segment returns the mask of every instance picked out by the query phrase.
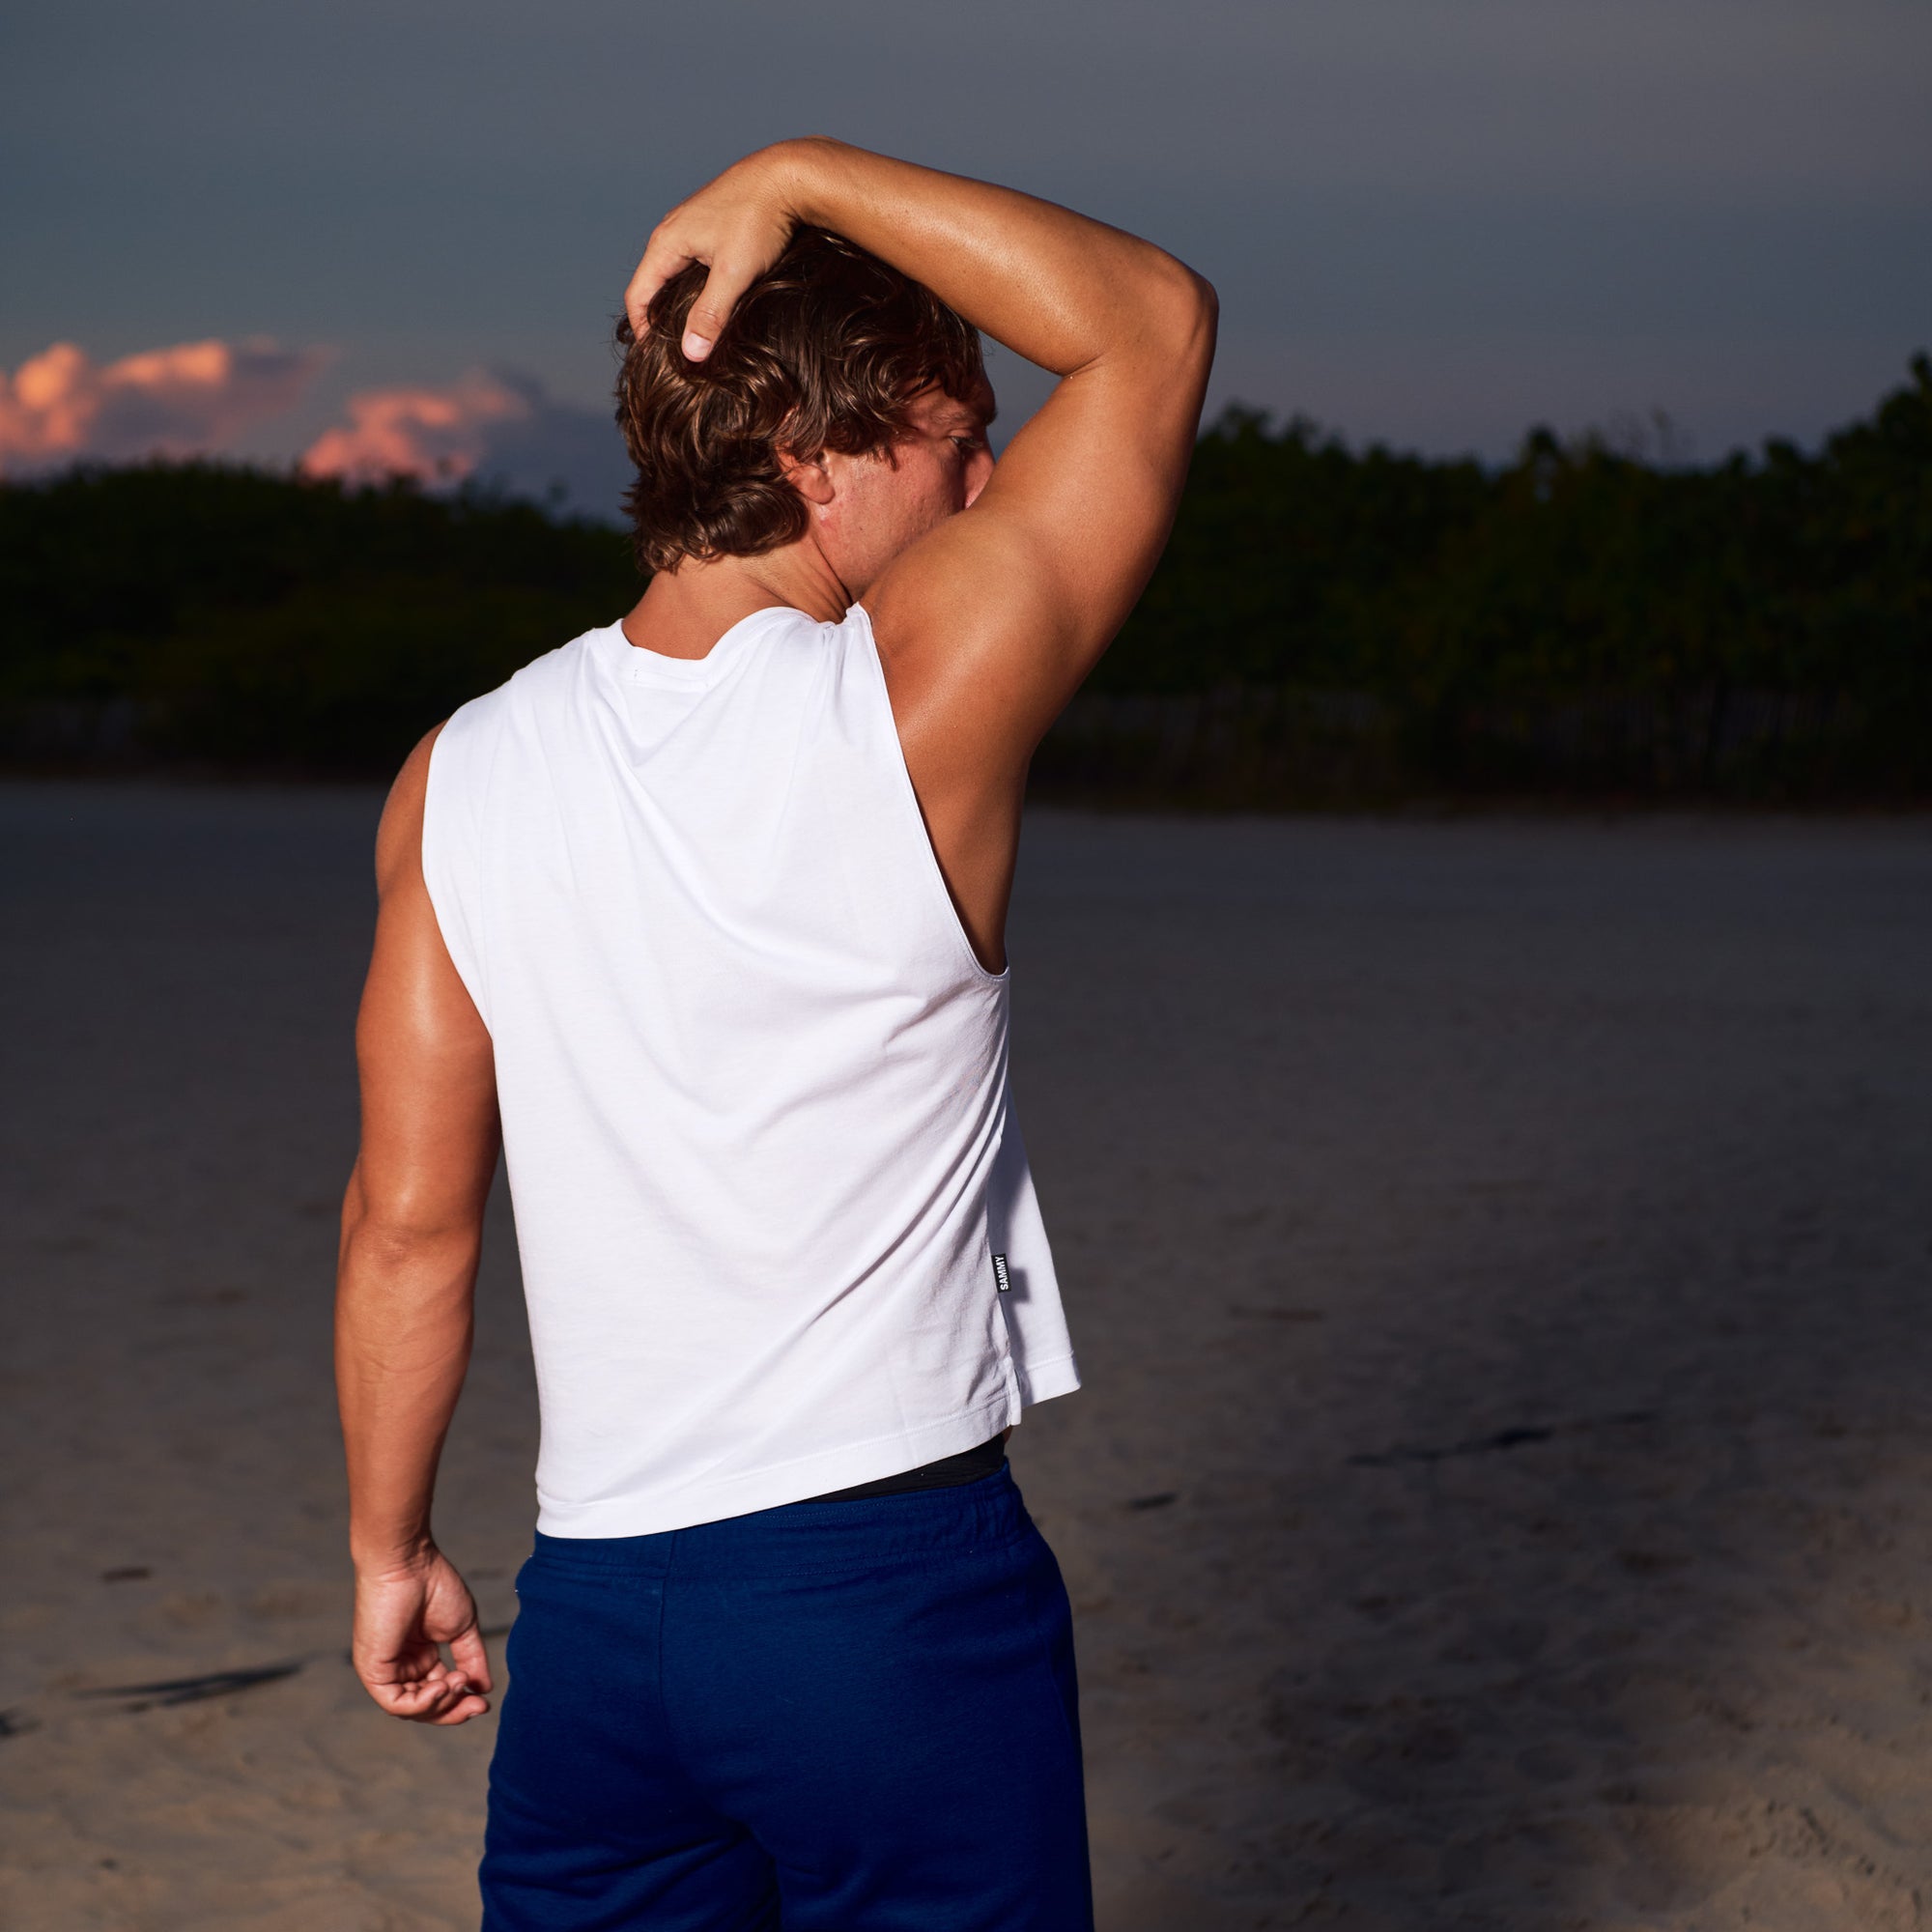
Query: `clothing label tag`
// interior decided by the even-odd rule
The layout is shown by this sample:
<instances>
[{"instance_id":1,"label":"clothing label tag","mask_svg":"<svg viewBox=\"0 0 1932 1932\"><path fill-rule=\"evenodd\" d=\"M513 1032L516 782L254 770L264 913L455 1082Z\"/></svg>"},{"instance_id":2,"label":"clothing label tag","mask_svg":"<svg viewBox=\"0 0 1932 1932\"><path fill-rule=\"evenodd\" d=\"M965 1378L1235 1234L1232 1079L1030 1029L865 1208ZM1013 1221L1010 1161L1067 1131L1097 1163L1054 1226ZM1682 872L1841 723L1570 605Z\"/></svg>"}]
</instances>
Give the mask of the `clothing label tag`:
<instances>
[{"instance_id":1,"label":"clothing label tag","mask_svg":"<svg viewBox=\"0 0 1932 1932\"><path fill-rule=\"evenodd\" d=\"M1009 1289L1009 1282L1007 1259L1003 1253L994 1253L991 1257L997 1291L1006 1293Z\"/></svg>"}]
</instances>

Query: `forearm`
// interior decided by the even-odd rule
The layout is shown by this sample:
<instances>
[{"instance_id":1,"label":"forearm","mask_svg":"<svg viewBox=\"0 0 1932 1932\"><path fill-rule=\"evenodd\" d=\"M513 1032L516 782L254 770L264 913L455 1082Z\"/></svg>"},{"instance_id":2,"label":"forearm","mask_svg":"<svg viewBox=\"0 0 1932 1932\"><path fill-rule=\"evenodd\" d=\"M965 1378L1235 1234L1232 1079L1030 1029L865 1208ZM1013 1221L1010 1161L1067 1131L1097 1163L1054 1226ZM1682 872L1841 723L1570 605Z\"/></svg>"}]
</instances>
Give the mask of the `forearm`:
<instances>
[{"instance_id":1,"label":"forearm","mask_svg":"<svg viewBox=\"0 0 1932 1932\"><path fill-rule=\"evenodd\" d=\"M1029 360L1065 377L1111 354L1170 354L1174 337L1194 332L1213 298L1206 283L1171 256L1144 241L1034 196L873 154L825 138L783 142L755 158L777 171L795 218L840 233L929 288L964 318Z\"/></svg>"},{"instance_id":2,"label":"forearm","mask_svg":"<svg viewBox=\"0 0 1932 1932\"><path fill-rule=\"evenodd\" d=\"M385 1226L368 1212L352 1181L339 1260L335 1331L337 1386L350 1490L352 1557L359 1570L380 1570L411 1561L431 1546L431 1503L440 1450L465 1378L473 1331L473 1293L481 1230L466 1226L421 1233Z\"/></svg>"}]
</instances>

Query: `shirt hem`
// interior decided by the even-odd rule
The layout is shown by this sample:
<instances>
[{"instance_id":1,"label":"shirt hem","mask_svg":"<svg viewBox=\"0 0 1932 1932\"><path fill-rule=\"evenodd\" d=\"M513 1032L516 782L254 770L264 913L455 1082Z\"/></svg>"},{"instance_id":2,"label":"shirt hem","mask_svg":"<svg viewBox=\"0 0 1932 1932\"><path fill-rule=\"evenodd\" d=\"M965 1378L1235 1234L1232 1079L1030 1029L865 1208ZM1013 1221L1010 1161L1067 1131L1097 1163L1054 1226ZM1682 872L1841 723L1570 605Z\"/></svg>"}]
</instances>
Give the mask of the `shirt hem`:
<instances>
[{"instance_id":1,"label":"shirt hem","mask_svg":"<svg viewBox=\"0 0 1932 1932\"><path fill-rule=\"evenodd\" d=\"M975 1446L1008 1424L1019 1421L1018 1404L1005 1388L996 1397L939 1422L715 1482L680 1487L672 1495L614 1498L583 1505L557 1505L539 1497L538 1530L547 1536L568 1539L598 1539L656 1534L753 1513L887 1477ZM1071 1366L1071 1358L1039 1366L1049 1381L1060 1379L1043 1393L1060 1394L1078 1384L1063 1380ZM1029 1376L1018 1374L1021 1402L1040 1398L1025 1396Z\"/></svg>"},{"instance_id":2,"label":"shirt hem","mask_svg":"<svg viewBox=\"0 0 1932 1932\"><path fill-rule=\"evenodd\" d=\"M1081 1385L1075 1354L1069 1353L1030 1363L1014 1362L1014 1371L1022 1403L1028 1406L1076 1391Z\"/></svg>"}]
</instances>

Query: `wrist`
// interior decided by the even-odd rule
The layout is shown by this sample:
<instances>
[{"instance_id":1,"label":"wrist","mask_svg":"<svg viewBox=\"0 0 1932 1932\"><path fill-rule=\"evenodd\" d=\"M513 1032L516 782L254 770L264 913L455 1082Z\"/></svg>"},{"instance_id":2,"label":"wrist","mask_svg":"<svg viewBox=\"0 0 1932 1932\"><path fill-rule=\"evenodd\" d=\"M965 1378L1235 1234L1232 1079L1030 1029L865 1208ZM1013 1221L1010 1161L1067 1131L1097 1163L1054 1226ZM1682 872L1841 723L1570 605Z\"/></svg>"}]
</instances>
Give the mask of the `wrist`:
<instances>
[{"instance_id":1,"label":"wrist","mask_svg":"<svg viewBox=\"0 0 1932 1932\"><path fill-rule=\"evenodd\" d=\"M759 152L755 159L764 164L773 186L794 223L836 228L834 182L843 156L850 152L846 144L826 136L803 136L781 141Z\"/></svg>"},{"instance_id":2,"label":"wrist","mask_svg":"<svg viewBox=\"0 0 1932 1932\"><path fill-rule=\"evenodd\" d=\"M405 1536L359 1535L352 1531L350 1549L353 1568L358 1580L377 1580L419 1575L429 1567L439 1552L427 1527L419 1532Z\"/></svg>"}]
</instances>

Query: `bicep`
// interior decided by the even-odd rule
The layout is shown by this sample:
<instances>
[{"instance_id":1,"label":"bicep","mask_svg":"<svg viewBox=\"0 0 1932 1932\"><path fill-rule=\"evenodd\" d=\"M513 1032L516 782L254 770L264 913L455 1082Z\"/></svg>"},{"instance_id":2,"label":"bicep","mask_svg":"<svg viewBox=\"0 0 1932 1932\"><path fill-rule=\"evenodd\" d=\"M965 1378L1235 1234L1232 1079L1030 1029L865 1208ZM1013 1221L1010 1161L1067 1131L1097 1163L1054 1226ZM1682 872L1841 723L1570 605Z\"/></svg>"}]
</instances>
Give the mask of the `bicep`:
<instances>
[{"instance_id":1,"label":"bicep","mask_svg":"<svg viewBox=\"0 0 1932 1932\"><path fill-rule=\"evenodd\" d=\"M356 1179L364 1216L402 1235L440 1234L479 1218L495 1169L498 1136L494 1061L491 1038L449 956L423 877L420 855L423 793L432 733L405 767L385 810L378 843L380 901L373 953L355 1028L363 1128Z\"/></svg>"},{"instance_id":2,"label":"bicep","mask_svg":"<svg viewBox=\"0 0 1932 1932\"><path fill-rule=\"evenodd\" d=\"M1214 316L1211 296L1190 278L1170 315L1149 339L1066 376L1014 438L974 506L927 536L888 571L867 602L899 697L960 747L1015 748L1022 762L1094 665L1133 607L1166 543L1191 457L1212 354Z\"/></svg>"}]
</instances>

